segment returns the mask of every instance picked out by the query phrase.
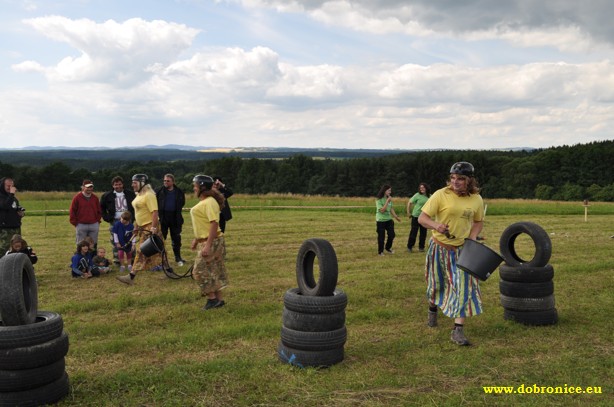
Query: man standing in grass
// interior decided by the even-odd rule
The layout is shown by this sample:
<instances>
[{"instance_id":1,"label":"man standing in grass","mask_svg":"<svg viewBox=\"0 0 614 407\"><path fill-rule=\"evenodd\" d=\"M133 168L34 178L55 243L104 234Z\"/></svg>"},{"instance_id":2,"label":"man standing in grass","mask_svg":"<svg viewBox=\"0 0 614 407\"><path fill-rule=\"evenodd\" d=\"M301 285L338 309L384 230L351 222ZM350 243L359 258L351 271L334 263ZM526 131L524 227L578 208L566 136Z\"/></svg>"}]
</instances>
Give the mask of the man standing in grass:
<instances>
[{"instance_id":1,"label":"man standing in grass","mask_svg":"<svg viewBox=\"0 0 614 407\"><path fill-rule=\"evenodd\" d=\"M125 211L129 211L134 219L134 209L132 205L132 202L136 196L134 191L126 189L124 189L123 179L119 176L115 176L112 180L112 190L105 192L102 196L100 202L102 212L102 216L105 221L109 223L109 229L111 237L110 241L113 247L113 256L115 264L119 264L118 251L116 245L114 244L113 227L115 222L119 221L121 216Z\"/></svg>"},{"instance_id":2,"label":"man standing in grass","mask_svg":"<svg viewBox=\"0 0 614 407\"><path fill-rule=\"evenodd\" d=\"M182 214L182 210L185 204L185 195L183 191L175 185L175 177L171 174L165 174L163 180L163 186L156 191L156 195L158 203L161 231L165 241L169 232L176 263L180 266L183 266L185 262L181 256L181 248L182 244L181 240L182 226L184 222Z\"/></svg>"},{"instance_id":3,"label":"man standing in grass","mask_svg":"<svg viewBox=\"0 0 614 407\"><path fill-rule=\"evenodd\" d=\"M203 308L205 310L225 306L222 291L228 284L224 259L226 251L224 237L219 226L220 211L224 206L224 197L218 190L213 188L213 178L207 175L196 175L193 179L193 190L199 201L190 211L195 237L190 248L197 251L193 271L193 277L200 287L201 295L207 297L207 301Z\"/></svg>"},{"instance_id":4,"label":"man standing in grass","mask_svg":"<svg viewBox=\"0 0 614 407\"><path fill-rule=\"evenodd\" d=\"M82 190L73 197L70 207L69 221L76 228L76 243L83 241L87 236L91 237L94 243L94 247L92 249L96 250L99 230L99 225L101 221L102 215L101 209L98 197L93 193L94 185L88 178L82 182Z\"/></svg>"},{"instance_id":5,"label":"man standing in grass","mask_svg":"<svg viewBox=\"0 0 614 407\"><path fill-rule=\"evenodd\" d=\"M10 242L13 235L21 235L21 218L25 215L25 211L20 205L15 195L17 191L12 178L5 177L0 180L0 258L4 256L7 251L10 247Z\"/></svg>"},{"instance_id":6,"label":"man standing in grass","mask_svg":"<svg viewBox=\"0 0 614 407\"><path fill-rule=\"evenodd\" d=\"M433 327L437 326L437 306L447 316L454 319L454 328L451 334L452 341L459 345L471 345L464 333L465 317L481 314L482 310L481 295L478 278L473 276L457 267L456 261L466 238L476 240L483 227L484 206L474 174L474 166L467 162L457 162L451 167L448 185L436 191L424 205L419 220L420 224L433 231L426 256L425 276L427 283L427 296L429 303L428 326Z\"/></svg>"}]
</instances>

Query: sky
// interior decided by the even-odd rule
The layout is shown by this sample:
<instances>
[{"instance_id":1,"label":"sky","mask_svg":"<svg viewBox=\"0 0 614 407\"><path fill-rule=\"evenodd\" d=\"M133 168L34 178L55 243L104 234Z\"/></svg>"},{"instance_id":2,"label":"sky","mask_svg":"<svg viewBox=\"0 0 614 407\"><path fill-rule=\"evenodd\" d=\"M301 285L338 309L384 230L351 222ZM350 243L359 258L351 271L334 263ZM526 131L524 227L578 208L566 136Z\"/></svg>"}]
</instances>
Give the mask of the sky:
<instances>
[{"instance_id":1,"label":"sky","mask_svg":"<svg viewBox=\"0 0 614 407\"><path fill-rule=\"evenodd\" d=\"M355 0L55 0L0 0L0 148L21 148L29 146L122 147L174 144L225 148L270 147L377 149L456 149L543 148L614 139L614 25L611 21L612 0Z\"/></svg>"}]
</instances>

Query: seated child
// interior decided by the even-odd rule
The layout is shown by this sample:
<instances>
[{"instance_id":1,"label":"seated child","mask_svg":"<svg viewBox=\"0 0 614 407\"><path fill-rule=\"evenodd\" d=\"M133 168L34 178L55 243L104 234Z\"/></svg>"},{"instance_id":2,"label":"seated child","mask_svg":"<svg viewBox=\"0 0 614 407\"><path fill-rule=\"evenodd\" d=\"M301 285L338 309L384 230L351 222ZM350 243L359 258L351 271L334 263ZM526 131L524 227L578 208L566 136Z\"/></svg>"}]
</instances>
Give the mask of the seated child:
<instances>
[{"instance_id":1,"label":"seated child","mask_svg":"<svg viewBox=\"0 0 614 407\"><path fill-rule=\"evenodd\" d=\"M120 273L126 270L131 271L132 265L132 255L135 248L134 242L137 236L133 236L134 226L131 222L132 214L128 211L124 211L119 220L114 223L112 230L114 243L118 250L118 257L121 265L120 268Z\"/></svg>"},{"instance_id":2,"label":"seated child","mask_svg":"<svg viewBox=\"0 0 614 407\"><path fill-rule=\"evenodd\" d=\"M27 242L23 239L21 235L15 233L12 237L10 241L10 247L6 254L22 253L27 255L30 260L32 264L36 264L38 259L36 254L31 247L27 245Z\"/></svg>"},{"instance_id":3,"label":"seated child","mask_svg":"<svg viewBox=\"0 0 614 407\"><path fill-rule=\"evenodd\" d=\"M92 272L92 258L89 252L90 246L88 242L83 240L77 244L77 251L73 256L71 260L71 272L73 277L78 278L90 278L94 276Z\"/></svg>"},{"instance_id":4,"label":"seated child","mask_svg":"<svg viewBox=\"0 0 614 407\"><path fill-rule=\"evenodd\" d=\"M92 274L94 275L107 274L110 270L110 264L109 260L105 257L106 255L106 249L102 248L97 248L97 255L92 258Z\"/></svg>"}]
</instances>

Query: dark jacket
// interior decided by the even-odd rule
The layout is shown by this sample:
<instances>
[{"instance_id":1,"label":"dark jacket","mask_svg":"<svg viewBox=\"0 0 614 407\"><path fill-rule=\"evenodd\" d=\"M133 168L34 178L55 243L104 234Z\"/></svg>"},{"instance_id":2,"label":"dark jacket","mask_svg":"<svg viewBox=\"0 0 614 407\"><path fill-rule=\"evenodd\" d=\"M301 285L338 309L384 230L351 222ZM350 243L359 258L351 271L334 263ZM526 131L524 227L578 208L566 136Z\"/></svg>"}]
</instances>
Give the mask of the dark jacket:
<instances>
[{"instance_id":1,"label":"dark jacket","mask_svg":"<svg viewBox=\"0 0 614 407\"><path fill-rule=\"evenodd\" d=\"M232 219L232 215L229 203L227 199L233 195L233 191L228 187L224 187L219 189L219 190L225 198L225 203L224 207L221 211L221 216L225 219L223 220L228 221Z\"/></svg>"},{"instance_id":2,"label":"dark jacket","mask_svg":"<svg viewBox=\"0 0 614 407\"><path fill-rule=\"evenodd\" d=\"M37 256L33 250L30 246L26 246L26 247L21 249L19 252L15 252L10 250L6 252L6 255L21 253L27 255L30 261L33 265L36 264L38 259Z\"/></svg>"},{"instance_id":3,"label":"dark jacket","mask_svg":"<svg viewBox=\"0 0 614 407\"><path fill-rule=\"evenodd\" d=\"M176 210L173 212L174 220L176 225L182 225L184 221L182 214L182 209L185 204L185 195L183 191L174 184L175 198L175 206ZM169 191L163 186L156 190L156 194L158 205L158 213L159 219L161 223L172 222L172 219L167 219L168 213L164 211L164 206L166 197Z\"/></svg>"},{"instance_id":4,"label":"dark jacket","mask_svg":"<svg viewBox=\"0 0 614 407\"><path fill-rule=\"evenodd\" d=\"M20 208L19 202L14 194L9 194L4 188L4 182L6 177L0 178L0 228L17 228L21 227L21 217L18 213L18 208Z\"/></svg>"},{"instance_id":5,"label":"dark jacket","mask_svg":"<svg viewBox=\"0 0 614 407\"><path fill-rule=\"evenodd\" d=\"M100 200L100 204L102 212L102 216L105 221L113 225L115 221L115 215L116 211L115 204L115 191L111 190L104 193ZM134 219L135 212L131 202L135 199L136 195L134 191L126 189L123 190L127 203L128 207L128 211L132 214L133 221Z\"/></svg>"}]
</instances>

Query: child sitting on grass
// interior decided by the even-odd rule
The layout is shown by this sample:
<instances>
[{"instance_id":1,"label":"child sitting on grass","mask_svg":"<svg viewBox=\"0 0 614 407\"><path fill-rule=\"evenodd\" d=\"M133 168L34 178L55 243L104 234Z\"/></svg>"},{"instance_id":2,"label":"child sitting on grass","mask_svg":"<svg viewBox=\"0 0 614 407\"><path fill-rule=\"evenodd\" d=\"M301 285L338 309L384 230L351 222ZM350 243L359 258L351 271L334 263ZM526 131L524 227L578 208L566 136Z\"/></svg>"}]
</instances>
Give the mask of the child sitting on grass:
<instances>
[{"instance_id":1,"label":"child sitting on grass","mask_svg":"<svg viewBox=\"0 0 614 407\"><path fill-rule=\"evenodd\" d=\"M38 259L36 254L33 250L32 247L28 246L26 241L25 241L20 234L16 234L11 237L10 243L10 247L6 254L7 255L17 253L22 253L27 255L33 265L36 264Z\"/></svg>"},{"instance_id":2,"label":"child sitting on grass","mask_svg":"<svg viewBox=\"0 0 614 407\"><path fill-rule=\"evenodd\" d=\"M94 276L92 272L92 258L89 252L90 248L90 244L85 240L83 240L77 244L77 251L73 256L71 262L71 273L74 278L90 278Z\"/></svg>"},{"instance_id":3,"label":"child sitting on grass","mask_svg":"<svg viewBox=\"0 0 614 407\"><path fill-rule=\"evenodd\" d=\"M106 249L101 247L97 251L97 255L92 258L92 274L94 275L107 274L110 270L110 261L106 257Z\"/></svg>"}]
</instances>

